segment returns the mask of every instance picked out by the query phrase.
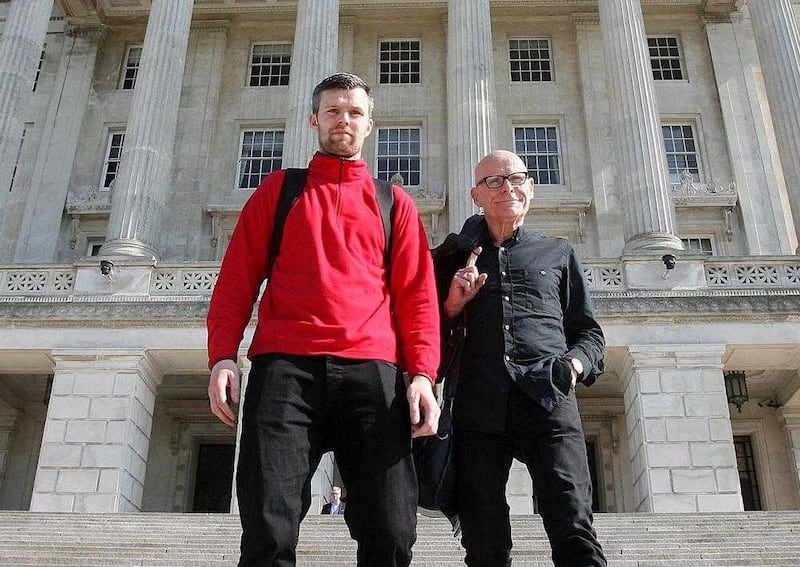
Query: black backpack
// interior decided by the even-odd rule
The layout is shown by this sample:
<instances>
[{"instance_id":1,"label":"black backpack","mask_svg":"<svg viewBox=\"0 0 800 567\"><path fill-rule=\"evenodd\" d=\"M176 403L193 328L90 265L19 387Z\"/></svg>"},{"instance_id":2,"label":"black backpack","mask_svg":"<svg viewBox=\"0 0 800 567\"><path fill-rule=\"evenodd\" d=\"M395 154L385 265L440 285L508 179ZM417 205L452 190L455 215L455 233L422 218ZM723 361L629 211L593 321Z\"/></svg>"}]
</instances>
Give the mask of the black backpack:
<instances>
[{"instance_id":1,"label":"black backpack","mask_svg":"<svg viewBox=\"0 0 800 567\"><path fill-rule=\"evenodd\" d=\"M285 222L289 211L300 196L304 187L308 172L308 168L287 168L275 214L271 244L268 263L270 272L279 252L283 235ZM385 237L384 262L387 272L387 282L391 255L391 237L392 233L394 196L391 182L373 178L376 191L376 196L382 220Z\"/></svg>"}]
</instances>

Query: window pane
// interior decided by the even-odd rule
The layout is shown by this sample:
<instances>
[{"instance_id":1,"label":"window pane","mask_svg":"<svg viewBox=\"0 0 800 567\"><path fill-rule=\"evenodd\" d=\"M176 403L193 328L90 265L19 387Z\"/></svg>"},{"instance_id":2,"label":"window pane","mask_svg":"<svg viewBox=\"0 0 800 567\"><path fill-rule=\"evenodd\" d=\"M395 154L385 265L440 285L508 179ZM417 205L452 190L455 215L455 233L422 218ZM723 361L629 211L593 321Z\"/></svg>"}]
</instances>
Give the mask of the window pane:
<instances>
[{"instance_id":1,"label":"window pane","mask_svg":"<svg viewBox=\"0 0 800 567\"><path fill-rule=\"evenodd\" d=\"M649 37L647 38L650 61L654 79L657 80L679 80L683 78L680 52L677 37Z\"/></svg>"},{"instance_id":2,"label":"window pane","mask_svg":"<svg viewBox=\"0 0 800 567\"><path fill-rule=\"evenodd\" d=\"M101 189L110 189L116 178L121 160L121 154L124 143L125 133L117 132L109 134L103 171L101 179Z\"/></svg>"},{"instance_id":3,"label":"window pane","mask_svg":"<svg viewBox=\"0 0 800 567\"><path fill-rule=\"evenodd\" d=\"M284 131L268 130L243 131L238 168L238 189L254 189L259 185L263 177L281 167Z\"/></svg>"},{"instance_id":4,"label":"window pane","mask_svg":"<svg viewBox=\"0 0 800 567\"><path fill-rule=\"evenodd\" d=\"M419 128L379 128L378 133L378 153L376 161L377 178L389 181L394 175L399 174L403 179L403 184L407 186L416 186L420 184L421 174L421 146L420 142L421 132Z\"/></svg>"},{"instance_id":5,"label":"window pane","mask_svg":"<svg viewBox=\"0 0 800 567\"><path fill-rule=\"evenodd\" d=\"M289 82L291 52L292 44L254 44L252 50L250 72L248 85L253 87L266 86L286 86Z\"/></svg>"},{"instance_id":6,"label":"window pane","mask_svg":"<svg viewBox=\"0 0 800 567\"><path fill-rule=\"evenodd\" d=\"M379 84L420 84L420 40L405 40L403 41L381 41L379 45Z\"/></svg>"},{"instance_id":7,"label":"window pane","mask_svg":"<svg viewBox=\"0 0 800 567\"><path fill-rule=\"evenodd\" d=\"M545 38L535 39L509 39L509 69L512 82L547 82L552 81L552 66L550 40Z\"/></svg>"},{"instance_id":8,"label":"window pane","mask_svg":"<svg viewBox=\"0 0 800 567\"><path fill-rule=\"evenodd\" d=\"M695 181L699 181L699 157L696 151L696 145L693 135L692 125L668 125L662 127L663 140L670 182L674 184L680 183L680 175L682 171L687 170L692 174Z\"/></svg>"},{"instance_id":9,"label":"window pane","mask_svg":"<svg viewBox=\"0 0 800 567\"><path fill-rule=\"evenodd\" d=\"M527 165L528 172L536 184L546 185L550 184L561 185L560 158L560 150L558 141L557 128L553 126L537 126L535 127L518 127L514 129L514 143L516 151Z\"/></svg>"}]
</instances>

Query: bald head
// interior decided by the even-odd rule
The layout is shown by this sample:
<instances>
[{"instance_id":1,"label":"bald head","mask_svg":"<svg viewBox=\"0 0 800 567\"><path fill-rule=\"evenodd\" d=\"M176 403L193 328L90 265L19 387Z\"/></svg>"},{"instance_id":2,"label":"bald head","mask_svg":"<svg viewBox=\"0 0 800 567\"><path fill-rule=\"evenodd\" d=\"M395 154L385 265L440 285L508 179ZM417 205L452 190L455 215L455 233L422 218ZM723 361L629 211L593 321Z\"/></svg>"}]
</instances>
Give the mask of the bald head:
<instances>
[{"instance_id":1,"label":"bald head","mask_svg":"<svg viewBox=\"0 0 800 567\"><path fill-rule=\"evenodd\" d=\"M526 164L518 155L506 150L497 150L490 153L479 162L475 170L475 185L471 191L473 200L477 206L483 209L485 219L494 240L498 244L511 237L514 230L523 224L524 218L530 207L534 192L532 179L528 177Z\"/></svg>"},{"instance_id":2,"label":"bald head","mask_svg":"<svg viewBox=\"0 0 800 567\"><path fill-rule=\"evenodd\" d=\"M475 169L475 182L476 184L487 176L500 173L498 167L506 169L510 167L510 171L506 172L505 175L517 171L527 171L527 167L521 158L511 151L505 150L495 150L490 153L480 160Z\"/></svg>"}]
</instances>

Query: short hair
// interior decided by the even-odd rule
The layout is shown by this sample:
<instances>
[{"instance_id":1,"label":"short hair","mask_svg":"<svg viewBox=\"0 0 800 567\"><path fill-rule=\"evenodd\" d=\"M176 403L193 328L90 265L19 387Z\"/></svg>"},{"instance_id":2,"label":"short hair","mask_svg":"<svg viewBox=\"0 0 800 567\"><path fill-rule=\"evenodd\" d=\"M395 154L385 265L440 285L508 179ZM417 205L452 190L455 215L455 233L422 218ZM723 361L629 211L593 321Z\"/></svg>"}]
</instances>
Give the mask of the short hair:
<instances>
[{"instance_id":1,"label":"short hair","mask_svg":"<svg viewBox=\"0 0 800 567\"><path fill-rule=\"evenodd\" d=\"M322 92L337 89L344 90L363 89L367 95L369 100L369 111L371 116L374 105L374 100L371 87L362 79L356 75L349 73L337 73L322 80L314 89L312 96L312 114L318 114Z\"/></svg>"}]
</instances>

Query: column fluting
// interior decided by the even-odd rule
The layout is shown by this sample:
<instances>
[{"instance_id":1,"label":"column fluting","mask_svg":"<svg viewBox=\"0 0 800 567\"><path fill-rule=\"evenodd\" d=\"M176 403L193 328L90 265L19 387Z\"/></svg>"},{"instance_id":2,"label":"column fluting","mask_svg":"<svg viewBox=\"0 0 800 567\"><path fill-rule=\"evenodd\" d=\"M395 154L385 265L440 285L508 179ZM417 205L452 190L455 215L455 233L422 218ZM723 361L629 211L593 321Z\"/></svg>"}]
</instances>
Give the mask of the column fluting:
<instances>
[{"instance_id":1,"label":"column fluting","mask_svg":"<svg viewBox=\"0 0 800 567\"><path fill-rule=\"evenodd\" d=\"M193 0L153 1L148 21L141 61L133 96L121 159L120 169L112 196L112 210L107 233L107 241L101 249L101 255L140 256L158 258L156 244L172 182L171 175L175 137L193 5Z\"/></svg>"},{"instance_id":2,"label":"column fluting","mask_svg":"<svg viewBox=\"0 0 800 567\"><path fill-rule=\"evenodd\" d=\"M625 239L625 252L662 248L683 249L681 241L674 233L674 215L660 125L649 61L640 0L600 0L599 5L609 83L611 85L618 178L624 205L623 227Z\"/></svg>"}]
</instances>

